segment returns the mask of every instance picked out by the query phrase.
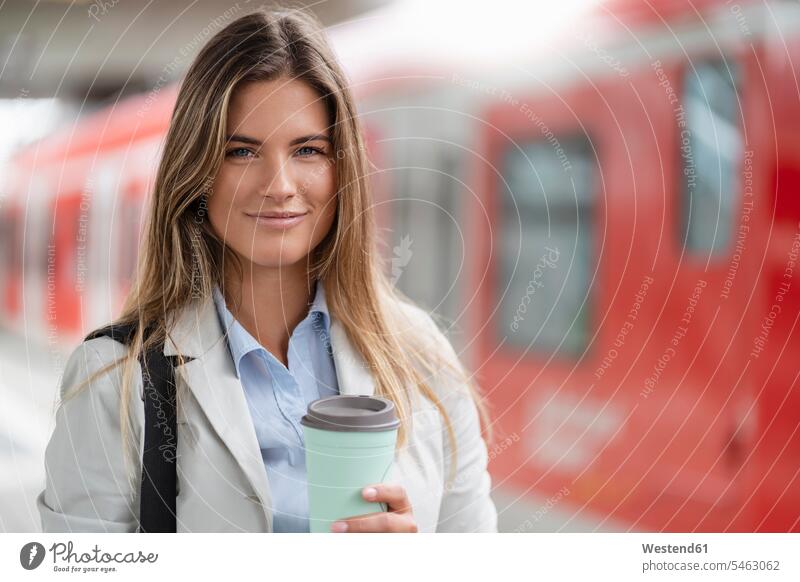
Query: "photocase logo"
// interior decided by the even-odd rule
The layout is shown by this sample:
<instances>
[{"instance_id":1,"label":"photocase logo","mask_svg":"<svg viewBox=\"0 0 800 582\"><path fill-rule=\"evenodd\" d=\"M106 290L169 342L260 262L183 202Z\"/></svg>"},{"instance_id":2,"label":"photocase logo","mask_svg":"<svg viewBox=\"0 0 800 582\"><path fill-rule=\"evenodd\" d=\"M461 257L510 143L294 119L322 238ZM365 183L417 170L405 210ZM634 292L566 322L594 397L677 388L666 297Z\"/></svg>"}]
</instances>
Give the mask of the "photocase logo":
<instances>
[{"instance_id":1,"label":"photocase logo","mask_svg":"<svg viewBox=\"0 0 800 582\"><path fill-rule=\"evenodd\" d=\"M32 570L37 568L41 564L45 557L46 552L44 546L37 542L30 542L23 546L20 552L20 562L23 568L27 570Z\"/></svg>"}]
</instances>

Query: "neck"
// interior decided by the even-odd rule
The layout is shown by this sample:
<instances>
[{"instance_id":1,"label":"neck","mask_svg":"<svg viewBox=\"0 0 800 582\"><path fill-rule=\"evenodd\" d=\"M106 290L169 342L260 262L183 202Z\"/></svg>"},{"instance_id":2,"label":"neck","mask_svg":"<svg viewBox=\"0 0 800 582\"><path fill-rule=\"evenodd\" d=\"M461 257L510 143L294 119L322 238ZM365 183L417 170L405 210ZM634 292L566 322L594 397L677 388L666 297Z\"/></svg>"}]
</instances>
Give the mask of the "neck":
<instances>
[{"instance_id":1,"label":"neck","mask_svg":"<svg viewBox=\"0 0 800 582\"><path fill-rule=\"evenodd\" d=\"M313 298L314 286L302 261L297 264L281 268L265 268L245 262L242 280L226 275L225 296L226 304L233 315L254 338L288 367L288 349L289 339L293 330L307 315ZM237 305L233 302L240 297L242 301Z\"/></svg>"}]
</instances>

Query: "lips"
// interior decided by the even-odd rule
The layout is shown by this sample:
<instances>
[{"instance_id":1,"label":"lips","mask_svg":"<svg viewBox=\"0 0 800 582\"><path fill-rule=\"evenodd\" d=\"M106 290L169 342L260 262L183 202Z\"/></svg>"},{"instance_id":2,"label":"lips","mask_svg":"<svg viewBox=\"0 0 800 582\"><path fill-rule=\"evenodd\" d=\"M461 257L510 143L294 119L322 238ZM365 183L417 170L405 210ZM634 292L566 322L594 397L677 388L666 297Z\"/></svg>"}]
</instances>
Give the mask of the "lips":
<instances>
[{"instance_id":1,"label":"lips","mask_svg":"<svg viewBox=\"0 0 800 582\"><path fill-rule=\"evenodd\" d=\"M303 221L308 212L283 211L277 212L263 212L255 214L246 214L254 219L257 225L270 228L285 229L293 227Z\"/></svg>"},{"instance_id":2,"label":"lips","mask_svg":"<svg viewBox=\"0 0 800 582\"><path fill-rule=\"evenodd\" d=\"M293 211L281 211L277 212L270 212L248 213L247 214L252 217L257 218L291 218L307 214L307 212Z\"/></svg>"}]
</instances>

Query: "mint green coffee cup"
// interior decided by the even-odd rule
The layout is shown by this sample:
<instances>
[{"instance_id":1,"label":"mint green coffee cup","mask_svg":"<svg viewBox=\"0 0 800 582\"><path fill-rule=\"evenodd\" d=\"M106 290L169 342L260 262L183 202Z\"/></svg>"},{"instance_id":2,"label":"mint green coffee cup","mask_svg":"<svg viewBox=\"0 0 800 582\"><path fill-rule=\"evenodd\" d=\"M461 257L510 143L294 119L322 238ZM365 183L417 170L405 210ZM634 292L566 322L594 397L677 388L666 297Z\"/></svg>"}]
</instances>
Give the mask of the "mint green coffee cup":
<instances>
[{"instance_id":1,"label":"mint green coffee cup","mask_svg":"<svg viewBox=\"0 0 800 582\"><path fill-rule=\"evenodd\" d=\"M338 395L310 402L306 415L301 420L305 440L310 532L329 532L334 521L364 514L388 510L385 504L363 500L362 489L367 485L383 482L392 466L399 424L393 402L382 397Z\"/></svg>"}]
</instances>

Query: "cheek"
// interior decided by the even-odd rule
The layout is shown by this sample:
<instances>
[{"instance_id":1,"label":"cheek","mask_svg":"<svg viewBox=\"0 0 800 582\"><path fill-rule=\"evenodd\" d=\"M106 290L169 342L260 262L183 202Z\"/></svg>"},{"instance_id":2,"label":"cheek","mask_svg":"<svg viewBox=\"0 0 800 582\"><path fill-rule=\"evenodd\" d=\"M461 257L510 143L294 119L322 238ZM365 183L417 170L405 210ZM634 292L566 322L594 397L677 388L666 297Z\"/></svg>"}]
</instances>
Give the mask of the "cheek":
<instances>
[{"instance_id":1,"label":"cheek","mask_svg":"<svg viewBox=\"0 0 800 582\"><path fill-rule=\"evenodd\" d=\"M337 200L335 172L332 164L326 163L326 167L318 167L305 181L307 185L305 192L308 201L314 210L314 220L311 226L313 230L312 238L317 241L325 236L329 230L335 218L337 206Z\"/></svg>"},{"instance_id":2,"label":"cheek","mask_svg":"<svg viewBox=\"0 0 800 582\"><path fill-rule=\"evenodd\" d=\"M225 196L222 189L217 188L209 198L208 207L208 216L211 226L217 235L224 239L228 229L226 223L230 221L230 215L231 197Z\"/></svg>"},{"instance_id":3,"label":"cheek","mask_svg":"<svg viewBox=\"0 0 800 582\"><path fill-rule=\"evenodd\" d=\"M240 221L244 218L237 209L236 194L236 185L231 185L223 176L214 181L213 191L208 200L208 216L211 226L217 235L226 240L236 233L241 227Z\"/></svg>"},{"instance_id":4,"label":"cheek","mask_svg":"<svg viewBox=\"0 0 800 582\"><path fill-rule=\"evenodd\" d=\"M315 218L311 228L313 229L312 238L313 243L317 243L325 237L331 228L334 222L337 210L337 198L334 192L326 196L323 196L314 201L315 210Z\"/></svg>"},{"instance_id":5,"label":"cheek","mask_svg":"<svg viewBox=\"0 0 800 582\"><path fill-rule=\"evenodd\" d=\"M240 167L223 163L212 183L212 194L209 198L209 211L219 219L221 217L222 221L233 220L237 204L241 207L241 201L249 190L252 177Z\"/></svg>"}]
</instances>

